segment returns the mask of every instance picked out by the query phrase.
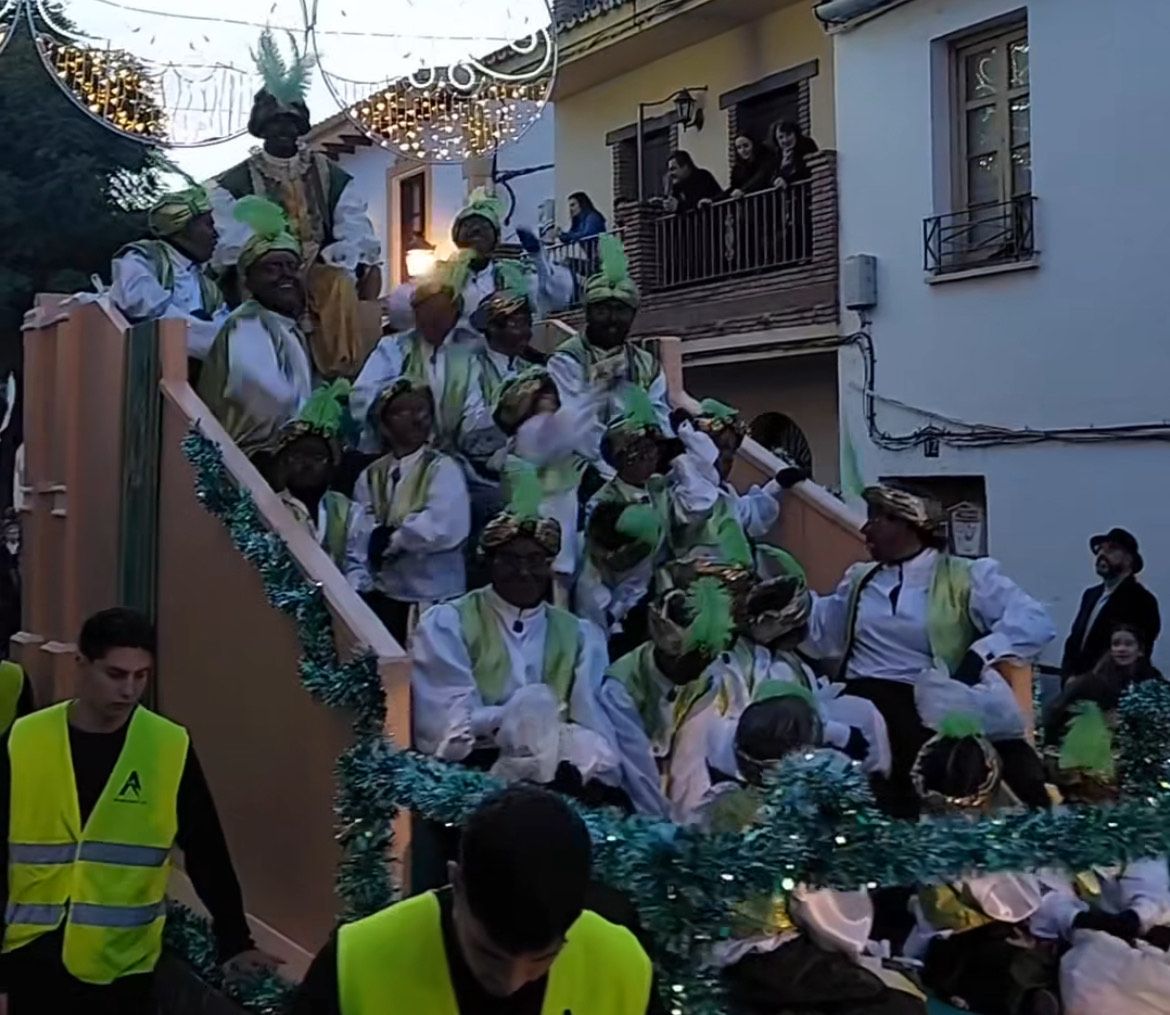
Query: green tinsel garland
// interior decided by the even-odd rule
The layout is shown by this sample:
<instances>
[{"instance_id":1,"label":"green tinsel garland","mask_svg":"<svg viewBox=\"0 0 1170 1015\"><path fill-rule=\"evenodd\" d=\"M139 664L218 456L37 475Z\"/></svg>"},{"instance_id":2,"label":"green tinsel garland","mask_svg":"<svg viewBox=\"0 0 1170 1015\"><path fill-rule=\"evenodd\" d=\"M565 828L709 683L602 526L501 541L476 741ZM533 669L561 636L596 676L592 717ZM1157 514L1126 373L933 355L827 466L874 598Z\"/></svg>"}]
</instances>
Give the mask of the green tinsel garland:
<instances>
[{"instance_id":1,"label":"green tinsel garland","mask_svg":"<svg viewBox=\"0 0 1170 1015\"><path fill-rule=\"evenodd\" d=\"M721 1015L725 1008L715 975L702 961L711 942L729 935L728 915L732 904L762 892L787 891L797 884L844 889L948 880L975 873L1054 866L1074 870L1170 853L1170 795L1165 763L1170 736L1170 686L1152 682L1130 691L1122 702L1122 760L1127 773L1125 801L1114 807L1068 807L1057 812L1002 815L981 820L933 819L913 824L888 818L878 810L858 766L841 766L839 754L818 751L785 760L768 783L761 821L743 835L711 836L669 823L579 807L594 840L597 877L629 894L658 949L658 971L674 1015ZM280 540L267 530L250 499L229 479L215 444L194 430L183 447L196 469L199 499L228 526L235 544L261 572L269 601L295 619L302 646L301 680L320 701L353 711L358 740L339 760L336 811L343 856L337 880L347 919L377 910L394 899L388 864L391 820L400 807L441 822L458 823L500 784L482 773L395 748L382 734L385 703L372 658L343 663L336 658L330 620L318 590L303 577ZM263 983L235 994L258 1012L273 1002ZM202 938L186 923L182 938L193 948ZM196 968L206 968L206 946L196 948Z\"/></svg>"}]
</instances>

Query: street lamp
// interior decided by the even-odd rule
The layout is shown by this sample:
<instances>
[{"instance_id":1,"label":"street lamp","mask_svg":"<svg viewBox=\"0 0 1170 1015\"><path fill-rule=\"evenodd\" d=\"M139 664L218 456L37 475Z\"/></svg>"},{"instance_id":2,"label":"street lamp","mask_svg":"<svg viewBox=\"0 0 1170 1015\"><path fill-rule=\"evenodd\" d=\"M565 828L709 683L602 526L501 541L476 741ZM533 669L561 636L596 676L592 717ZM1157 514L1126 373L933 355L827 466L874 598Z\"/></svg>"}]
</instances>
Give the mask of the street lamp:
<instances>
[{"instance_id":1,"label":"street lamp","mask_svg":"<svg viewBox=\"0 0 1170 1015\"><path fill-rule=\"evenodd\" d=\"M700 86L692 89L684 87L662 100L639 103L636 140L638 184L638 200L640 204L644 199L644 115L646 109L674 102L677 122L682 125L684 132L691 127L701 131L704 123L704 114L692 92L707 92L707 86Z\"/></svg>"},{"instance_id":2,"label":"street lamp","mask_svg":"<svg viewBox=\"0 0 1170 1015\"><path fill-rule=\"evenodd\" d=\"M436 262L435 246L431 244L420 234L416 232L408 244L405 253L405 260L406 272L411 281L427 275L433 270Z\"/></svg>"}]
</instances>

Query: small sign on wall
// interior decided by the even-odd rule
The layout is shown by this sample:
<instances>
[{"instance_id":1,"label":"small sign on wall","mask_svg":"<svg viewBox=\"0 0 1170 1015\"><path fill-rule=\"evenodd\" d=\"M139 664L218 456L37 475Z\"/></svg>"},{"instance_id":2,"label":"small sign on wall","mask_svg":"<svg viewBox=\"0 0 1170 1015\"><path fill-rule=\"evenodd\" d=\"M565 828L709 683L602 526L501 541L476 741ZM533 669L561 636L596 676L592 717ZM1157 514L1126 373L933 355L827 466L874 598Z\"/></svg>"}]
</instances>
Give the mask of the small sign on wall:
<instances>
[{"instance_id":1,"label":"small sign on wall","mask_svg":"<svg viewBox=\"0 0 1170 1015\"><path fill-rule=\"evenodd\" d=\"M964 500L948 509L950 551L955 555L964 557L975 558L986 556L987 549L986 517L984 508L979 504Z\"/></svg>"}]
</instances>

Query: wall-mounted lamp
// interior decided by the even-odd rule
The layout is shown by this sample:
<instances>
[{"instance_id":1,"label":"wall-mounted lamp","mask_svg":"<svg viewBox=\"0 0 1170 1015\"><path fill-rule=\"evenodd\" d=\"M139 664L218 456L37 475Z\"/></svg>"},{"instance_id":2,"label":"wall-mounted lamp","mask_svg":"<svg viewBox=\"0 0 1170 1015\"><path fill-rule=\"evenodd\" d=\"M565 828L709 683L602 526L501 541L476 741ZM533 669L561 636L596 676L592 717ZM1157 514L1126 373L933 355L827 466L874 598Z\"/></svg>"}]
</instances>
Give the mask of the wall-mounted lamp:
<instances>
[{"instance_id":1,"label":"wall-mounted lamp","mask_svg":"<svg viewBox=\"0 0 1170 1015\"><path fill-rule=\"evenodd\" d=\"M414 280L428 275L434 268L436 261L436 248L416 232L406 248L405 259L406 273L410 279Z\"/></svg>"},{"instance_id":2,"label":"wall-mounted lamp","mask_svg":"<svg viewBox=\"0 0 1170 1015\"><path fill-rule=\"evenodd\" d=\"M644 200L644 132L645 110L651 108L673 102L677 122L681 124L684 131L692 127L700 131L704 123L704 113L695 96L696 92L705 93L708 89L706 85L692 88L682 88L664 99L653 102L639 102L638 107L638 115L636 141L637 154L638 194L639 204Z\"/></svg>"}]
</instances>

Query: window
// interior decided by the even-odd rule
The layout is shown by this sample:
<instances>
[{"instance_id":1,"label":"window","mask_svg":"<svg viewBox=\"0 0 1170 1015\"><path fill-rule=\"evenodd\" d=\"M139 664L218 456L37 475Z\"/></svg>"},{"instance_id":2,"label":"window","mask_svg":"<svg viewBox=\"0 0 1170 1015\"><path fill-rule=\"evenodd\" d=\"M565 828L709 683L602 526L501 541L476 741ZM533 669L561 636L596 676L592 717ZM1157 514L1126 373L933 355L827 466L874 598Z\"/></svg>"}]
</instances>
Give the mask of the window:
<instances>
[{"instance_id":1,"label":"window","mask_svg":"<svg viewBox=\"0 0 1170 1015\"><path fill-rule=\"evenodd\" d=\"M426 175L424 171L399 180L399 276L403 281L409 278L406 263L406 253L414 237L426 237Z\"/></svg>"},{"instance_id":2,"label":"window","mask_svg":"<svg viewBox=\"0 0 1170 1015\"><path fill-rule=\"evenodd\" d=\"M760 143L773 144L773 131L776 125L786 120L800 124L800 84L794 84L739 102L736 107L735 133L747 136Z\"/></svg>"},{"instance_id":3,"label":"window","mask_svg":"<svg viewBox=\"0 0 1170 1015\"><path fill-rule=\"evenodd\" d=\"M643 194L645 198L665 196L668 161L674 149L673 128L646 131L643 138ZM637 141L635 137L619 142L616 156L619 166L616 198L623 200L638 200L637 177Z\"/></svg>"},{"instance_id":4,"label":"window","mask_svg":"<svg viewBox=\"0 0 1170 1015\"><path fill-rule=\"evenodd\" d=\"M1026 25L1019 25L1011 30L959 44L954 49L955 96L956 166L958 207L970 211L1004 203L1032 194L1031 170L1028 38Z\"/></svg>"}]
</instances>

